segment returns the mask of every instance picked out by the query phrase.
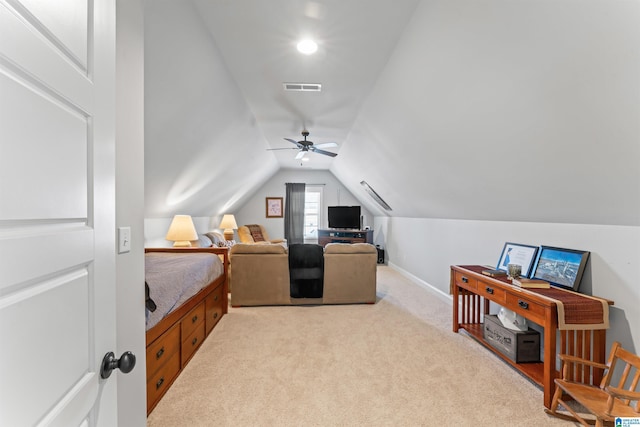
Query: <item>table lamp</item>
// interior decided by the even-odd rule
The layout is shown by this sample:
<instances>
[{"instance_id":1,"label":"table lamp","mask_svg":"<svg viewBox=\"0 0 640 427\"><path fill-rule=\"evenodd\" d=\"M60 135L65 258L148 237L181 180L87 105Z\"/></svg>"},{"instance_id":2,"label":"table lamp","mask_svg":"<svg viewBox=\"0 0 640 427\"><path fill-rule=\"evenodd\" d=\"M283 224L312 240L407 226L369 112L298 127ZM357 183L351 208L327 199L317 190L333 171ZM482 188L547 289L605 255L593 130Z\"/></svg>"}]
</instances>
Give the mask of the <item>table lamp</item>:
<instances>
[{"instance_id":1,"label":"table lamp","mask_svg":"<svg viewBox=\"0 0 640 427\"><path fill-rule=\"evenodd\" d=\"M193 223L191 216L187 215L175 215L172 221L166 236L166 240L174 241L174 247L191 247L191 241L198 240L197 232Z\"/></svg>"},{"instance_id":2,"label":"table lamp","mask_svg":"<svg viewBox=\"0 0 640 427\"><path fill-rule=\"evenodd\" d=\"M224 229L224 236L225 240L230 241L228 240L233 240L234 236L234 232L233 230L238 228L235 218L233 214L225 214L222 219L220 226L221 229Z\"/></svg>"}]
</instances>

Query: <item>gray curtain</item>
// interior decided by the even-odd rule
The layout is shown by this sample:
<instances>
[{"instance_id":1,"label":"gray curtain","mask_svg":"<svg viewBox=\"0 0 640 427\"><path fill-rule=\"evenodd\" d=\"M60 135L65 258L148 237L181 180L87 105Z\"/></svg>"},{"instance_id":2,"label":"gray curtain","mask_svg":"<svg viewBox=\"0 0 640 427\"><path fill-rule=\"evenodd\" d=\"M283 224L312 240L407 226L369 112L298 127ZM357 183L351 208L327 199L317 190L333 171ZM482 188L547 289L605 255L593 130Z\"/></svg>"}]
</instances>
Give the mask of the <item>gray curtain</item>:
<instances>
[{"instance_id":1,"label":"gray curtain","mask_svg":"<svg viewBox=\"0 0 640 427\"><path fill-rule=\"evenodd\" d=\"M285 228L284 233L288 244L304 243L304 218L305 196L305 183L286 183L286 193L284 219Z\"/></svg>"}]
</instances>

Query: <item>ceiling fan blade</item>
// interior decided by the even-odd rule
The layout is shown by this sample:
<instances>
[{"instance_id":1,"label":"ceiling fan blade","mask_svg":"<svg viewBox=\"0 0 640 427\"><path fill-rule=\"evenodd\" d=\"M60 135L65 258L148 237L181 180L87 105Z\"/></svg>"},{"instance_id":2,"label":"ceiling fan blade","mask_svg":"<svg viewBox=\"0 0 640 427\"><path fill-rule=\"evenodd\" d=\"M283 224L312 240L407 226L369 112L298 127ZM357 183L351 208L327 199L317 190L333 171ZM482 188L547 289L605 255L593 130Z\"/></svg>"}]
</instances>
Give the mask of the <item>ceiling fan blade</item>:
<instances>
[{"instance_id":1,"label":"ceiling fan blade","mask_svg":"<svg viewBox=\"0 0 640 427\"><path fill-rule=\"evenodd\" d=\"M286 150L298 150L298 148L294 147L288 147L284 148L271 148L265 149L268 151Z\"/></svg>"},{"instance_id":2,"label":"ceiling fan blade","mask_svg":"<svg viewBox=\"0 0 640 427\"><path fill-rule=\"evenodd\" d=\"M337 143L333 142L326 142L328 143L315 144L314 146L317 148L328 148L337 147L338 145Z\"/></svg>"},{"instance_id":3,"label":"ceiling fan blade","mask_svg":"<svg viewBox=\"0 0 640 427\"><path fill-rule=\"evenodd\" d=\"M286 140L294 144L300 148L303 148L303 145L296 141L292 139L288 138L283 138Z\"/></svg>"},{"instance_id":4,"label":"ceiling fan blade","mask_svg":"<svg viewBox=\"0 0 640 427\"><path fill-rule=\"evenodd\" d=\"M311 147L310 150L316 153L326 155L332 157L336 157L338 153L334 153L318 149L314 147Z\"/></svg>"},{"instance_id":5,"label":"ceiling fan blade","mask_svg":"<svg viewBox=\"0 0 640 427\"><path fill-rule=\"evenodd\" d=\"M304 156L306 152L307 151L300 151L295 157L296 160L302 159Z\"/></svg>"}]
</instances>

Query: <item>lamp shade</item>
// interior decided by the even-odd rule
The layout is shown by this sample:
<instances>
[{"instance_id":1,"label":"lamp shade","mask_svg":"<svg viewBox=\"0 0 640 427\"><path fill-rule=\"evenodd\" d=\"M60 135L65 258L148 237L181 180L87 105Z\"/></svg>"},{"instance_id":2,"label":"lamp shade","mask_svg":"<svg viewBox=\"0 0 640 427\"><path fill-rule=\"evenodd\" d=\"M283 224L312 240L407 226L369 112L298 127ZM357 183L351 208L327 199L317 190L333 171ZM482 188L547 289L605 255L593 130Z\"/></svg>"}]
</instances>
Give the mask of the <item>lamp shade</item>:
<instances>
[{"instance_id":1,"label":"lamp shade","mask_svg":"<svg viewBox=\"0 0 640 427\"><path fill-rule=\"evenodd\" d=\"M166 240L174 241L174 246L179 247L191 247L191 241L199 239L194 225L191 216L187 215L175 215L172 221L166 236Z\"/></svg>"},{"instance_id":2,"label":"lamp shade","mask_svg":"<svg viewBox=\"0 0 640 427\"><path fill-rule=\"evenodd\" d=\"M220 224L220 228L224 230L224 234L225 240L233 240L233 230L238 228L235 218L233 214L225 214L222 219Z\"/></svg>"}]
</instances>

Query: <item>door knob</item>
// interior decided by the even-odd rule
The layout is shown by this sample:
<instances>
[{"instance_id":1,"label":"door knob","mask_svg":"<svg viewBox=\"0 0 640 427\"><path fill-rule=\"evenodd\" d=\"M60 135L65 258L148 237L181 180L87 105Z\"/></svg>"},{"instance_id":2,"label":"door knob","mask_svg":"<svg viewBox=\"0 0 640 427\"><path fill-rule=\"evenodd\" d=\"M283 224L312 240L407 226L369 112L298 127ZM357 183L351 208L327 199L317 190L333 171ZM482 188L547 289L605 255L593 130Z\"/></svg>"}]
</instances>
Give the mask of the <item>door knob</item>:
<instances>
[{"instance_id":1,"label":"door knob","mask_svg":"<svg viewBox=\"0 0 640 427\"><path fill-rule=\"evenodd\" d=\"M136 362L136 355L129 351L125 351L118 360L116 359L113 352L109 352L104 356L101 367L101 376L104 380L109 377L114 369L119 369L125 374L130 372L134 369Z\"/></svg>"}]
</instances>

